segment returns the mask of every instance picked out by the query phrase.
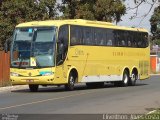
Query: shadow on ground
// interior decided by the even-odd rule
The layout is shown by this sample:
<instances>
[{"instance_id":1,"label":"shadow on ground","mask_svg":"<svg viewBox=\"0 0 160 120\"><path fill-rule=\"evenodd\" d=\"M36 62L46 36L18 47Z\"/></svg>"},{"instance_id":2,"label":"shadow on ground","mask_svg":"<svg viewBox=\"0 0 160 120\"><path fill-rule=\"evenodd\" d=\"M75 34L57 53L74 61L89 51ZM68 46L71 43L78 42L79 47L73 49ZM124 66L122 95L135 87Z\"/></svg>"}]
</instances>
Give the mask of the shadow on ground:
<instances>
[{"instance_id":1,"label":"shadow on ground","mask_svg":"<svg viewBox=\"0 0 160 120\"><path fill-rule=\"evenodd\" d=\"M133 88L134 87L136 90L136 86L137 87L148 85L149 84L140 83L138 83L134 86L123 87L115 87L114 84L109 83L105 83L104 87L98 88L86 88L88 87L84 84L85 85L75 85L74 91L81 91L85 90L100 89L106 89L111 88L109 89L113 89L117 88L115 89L120 88L118 89L125 88L129 88L129 87ZM47 92L69 92L67 91L66 91L64 86L63 85L59 87L55 86L41 87L39 88L38 92L34 92L35 93L40 93L44 92L42 93ZM34 93L32 92L30 92L29 87L28 89L24 88L26 89L14 90L10 92L18 92L29 93Z\"/></svg>"}]
</instances>

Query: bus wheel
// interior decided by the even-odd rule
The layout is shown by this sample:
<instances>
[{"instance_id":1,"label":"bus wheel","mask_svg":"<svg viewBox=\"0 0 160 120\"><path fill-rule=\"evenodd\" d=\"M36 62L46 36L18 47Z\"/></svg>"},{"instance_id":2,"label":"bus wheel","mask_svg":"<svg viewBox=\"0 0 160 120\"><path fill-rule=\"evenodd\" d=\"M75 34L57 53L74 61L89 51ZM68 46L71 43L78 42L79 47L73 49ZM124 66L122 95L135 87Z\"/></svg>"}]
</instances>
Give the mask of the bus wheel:
<instances>
[{"instance_id":1,"label":"bus wheel","mask_svg":"<svg viewBox=\"0 0 160 120\"><path fill-rule=\"evenodd\" d=\"M71 74L73 73L70 73L68 81L68 84L65 85L65 89L70 91L74 90L75 79L73 75Z\"/></svg>"},{"instance_id":2,"label":"bus wheel","mask_svg":"<svg viewBox=\"0 0 160 120\"><path fill-rule=\"evenodd\" d=\"M138 78L138 73L137 75L134 71L132 74L132 77L131 77L129 85L134 86L135 86L136 82Z\"/></svg>"},{"instance_id":3,"label":"bus wheel","mask_svg":"<svg viewBox=\"0 0 160 120\"><path fill-rule=\"evenodd\" d=\"M37 92L38 90L39 85L29 85L29 88L31 92Z\"/></svg>"},{"instance_id":4,"label":"bus wheel","mask_svg":"<svg viewBox=\"0 0 160 120\"><path fill-rule=\"evenodd\" d=\"M129 74L127 70L124 70L123 77L122 81L119 82L119 86L124 87L128 86L129 82Z\"/></svg>"}]
</instances>

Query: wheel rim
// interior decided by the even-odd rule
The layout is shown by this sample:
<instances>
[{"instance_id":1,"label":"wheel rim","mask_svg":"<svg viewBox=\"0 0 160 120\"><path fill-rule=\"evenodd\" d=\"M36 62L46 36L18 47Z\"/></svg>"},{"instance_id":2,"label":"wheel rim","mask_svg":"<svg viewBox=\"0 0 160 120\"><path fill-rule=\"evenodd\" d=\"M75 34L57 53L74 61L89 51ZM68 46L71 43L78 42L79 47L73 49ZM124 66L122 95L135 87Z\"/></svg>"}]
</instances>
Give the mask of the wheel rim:
<instances>
[{"instance_id":1,"label":"wheel rim","mask_svg":"<svg viewBox=\"0 0 160 120\"><path fill-rule=\"evenodd\" d=\"M132 74L132 79L130 80L135 81L136 79L136 78L135 74Z\"/></svg>"},{"instance_id":2,"label":"wheel rim","mask_svg":"<svg viewBox=\"0 0 160 120\"><path fill-rule=\"evenodd\" d=\"M72 75L70 78L70 86L74 86L74 79Z\"/></svg>"},{"instance_id":3,"label":"wheel rim","mask_svg":"<svg viewBox=\"0 0 160 120\"><path fill-rule=\"evenodd\" d=\"M127 84L128 82L128 77L125 73L124 78L124 83Z\"/></svg>"},{"instance_id":4,"label":"wheel rim","mask_svg":"<svg viewBox=\"0 0 160 120\"><path fill-rule=\"evenodd\" d=\"M134 73L133 72L131 80L133 85L134 85L137 79L137 75Z\"/></svg>"}]
</instances>

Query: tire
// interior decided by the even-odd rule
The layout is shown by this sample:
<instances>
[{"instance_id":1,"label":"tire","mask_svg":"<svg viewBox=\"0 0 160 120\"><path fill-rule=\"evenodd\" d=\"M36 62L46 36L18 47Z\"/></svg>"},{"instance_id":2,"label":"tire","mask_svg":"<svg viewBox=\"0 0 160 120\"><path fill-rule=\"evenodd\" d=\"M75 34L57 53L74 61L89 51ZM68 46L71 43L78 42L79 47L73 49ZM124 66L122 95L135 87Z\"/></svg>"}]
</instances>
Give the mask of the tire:
<instances>
[{"instance_id":1,"label":"tire","mask_svg":"<svg viewBox=\"0 0 160 120\"><path fill-rule=\"evenodd\" d=\"M123 78L121 82L121 86L124 87L128 86L129 82L129 74L127 70L124 70L123 77Z\"/></svg>"},{"instance_id":2,"label":"tire","mask_svg":"<svg viewBox=\"0 0 160 120\"><path fill-rule=\"evenodd\" d=\"M135 86L136 84L137 79L138 81L138 73L137 75L134 71L132 74L131 80L130 78L129 85L131 86Z\"/></svg>"},{"instance_id":3,"label":"tire","mask_svg":"<svg viewBox=\"0 0 160 120\"><path fill-rule=\"evenodd\" d=\"M122 81L118 81L114 82L114 85L117 87L124 87L128 86L129 82L129 74L127 70L124 70L123 75Z\"/></svg>"},{"instance_id":4,"label":"tire","mask_svg":"<svg viewBox=\"0 0 160 120\"><path fill-rule=\"evenodd\" d=\"M37 92L39 87L39 85L29 85L29 88L31 92Z\"/></svg>"},{"instance_id":5,"label":"tire","mask_svg":"<svg viewBox=\"0 0 160 120\"><path fill-rule=\"evenodd\" d=\"M69 76L68 82L65 86L65 89L69 91L73 91L74 89L75 79L76 79L72 74L71 72Z\"/></svg>"}]
</instances>

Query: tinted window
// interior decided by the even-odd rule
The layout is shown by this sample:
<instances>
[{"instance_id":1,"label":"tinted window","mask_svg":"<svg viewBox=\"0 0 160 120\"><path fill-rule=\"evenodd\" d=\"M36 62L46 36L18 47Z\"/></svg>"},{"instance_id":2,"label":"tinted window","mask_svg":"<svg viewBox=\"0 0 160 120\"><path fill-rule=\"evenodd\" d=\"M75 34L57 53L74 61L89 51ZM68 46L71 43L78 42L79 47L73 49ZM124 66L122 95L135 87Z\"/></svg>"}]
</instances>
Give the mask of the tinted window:
<instances>
[{"instance_id":1,"label":"tinted window","mask_svg":"<svg viewBox=\"0 0 160 120\"><path fill-rule=\"evenodd\" d=\"M148 47L149 43L148 42L148 34L146 33L142 33L142 47Z\"/></svg>"},{"instance_id":2,"label":"tinted window","mask_svg":"<svg viewBox=\"0 0 160 120\"><path fill-rule=\"evenodd\" d=\"M71 45L79 45L83 44L82 37L82 27L78 26L71 26L71 30L70 37Z\"/></svg>"},{"instance_id":3,"label":"tinted window","mask_svg":"<svg viewBox=\"0 0 160 120\"><path fill-rule=\"evenodd\" d=\"M114 33L114 31L110 29L106 29L107 39L107 46L114 46L115 44L114 35L113 31Z\"/></svg>"},{"instance_id":4,"label":"tinted window","mask_svg":"<svg viewBox=\"0 0 160 120\"><path fill-rule=\"evenodd\" d=\"M94 28L94 35L93 33L94 38L93 36L95 45L99 45L103 46L107 44L106 43L105 32L104 33L105 29L98 28Z\"/></svg>"},{"instance_id":5,"label":"tinted window","mask_svg":"<svg viewBox=\"0 0 160 120\"><path fill-rule=\"evenodd\" d=\"M83 30L83 44L86 45L94 45L95 44L92 38L92 29L89 27L84 27Z\"/></svg>"}]
</instances>

